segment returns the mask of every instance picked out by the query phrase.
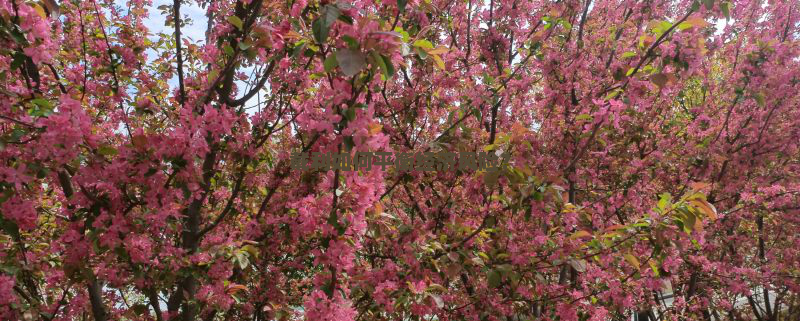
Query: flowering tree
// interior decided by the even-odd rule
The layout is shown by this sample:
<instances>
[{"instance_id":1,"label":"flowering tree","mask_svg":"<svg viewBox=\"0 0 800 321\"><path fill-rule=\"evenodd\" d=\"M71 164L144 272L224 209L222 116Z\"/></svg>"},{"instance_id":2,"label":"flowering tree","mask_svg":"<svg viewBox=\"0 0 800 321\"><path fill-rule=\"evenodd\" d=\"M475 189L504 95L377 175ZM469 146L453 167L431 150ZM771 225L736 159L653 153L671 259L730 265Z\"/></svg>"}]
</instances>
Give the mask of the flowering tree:
<instances>
[{"instance_id":1,"label":"flowering tree","mask_svg":"<svg viewBox=\"0 0 800 321\"><path fill-rule=\"evenodd\" d=\"M70 0L56 1L0 0L0 226L0 318L7 320L621 320L635 313L665 320L791 320L800 314L800 107L800 1L469 0L373 1L181 1L155 8L149 1ZM381 151L394 153L465 152L507 153L512 158L497 170L403 171L391 166L357 171L295 168L290 159L300 152L350 153ZM183 10L203 7L208 21L190 21ZM147 16L165 18L166 30L147 30ZM205 24L205 39L189 39L184 32ZM669 305L663 294L675 295Z\"/></svg>"}]
</instances>

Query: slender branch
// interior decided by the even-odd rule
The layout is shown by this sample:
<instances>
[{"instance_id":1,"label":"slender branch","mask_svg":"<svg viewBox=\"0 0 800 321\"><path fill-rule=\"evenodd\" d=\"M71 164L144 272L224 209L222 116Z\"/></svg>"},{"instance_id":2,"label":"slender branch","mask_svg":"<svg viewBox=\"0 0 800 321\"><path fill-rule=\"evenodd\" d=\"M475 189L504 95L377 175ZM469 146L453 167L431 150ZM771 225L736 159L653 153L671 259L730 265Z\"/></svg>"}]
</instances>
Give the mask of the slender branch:
<instances>
[{"instance_id":1,"label":"slender branch","mask_svg":"<svg viewBox=\"0 0 800 321\"><path fill-rule=\"evenodd\" d=\"M181 106L185 103L186 97L184 81L183 64L182 48L181 39L181 21L180 12L181 0L174 0L173 4L174 16L174 22L176 54L177 68L179 87L180 94L179 101Z\"/></svg>"}]
</instances>

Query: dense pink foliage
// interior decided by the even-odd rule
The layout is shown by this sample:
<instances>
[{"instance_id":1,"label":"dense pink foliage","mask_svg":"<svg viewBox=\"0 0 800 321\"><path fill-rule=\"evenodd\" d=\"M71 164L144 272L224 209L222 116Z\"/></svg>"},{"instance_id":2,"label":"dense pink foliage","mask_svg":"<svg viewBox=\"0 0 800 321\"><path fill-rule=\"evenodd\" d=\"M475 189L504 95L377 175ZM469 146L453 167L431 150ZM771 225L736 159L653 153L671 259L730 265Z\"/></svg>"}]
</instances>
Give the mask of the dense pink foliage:
<instances>
[{"instance_id":1,"label":"dense pink foliage","mask_svg":"<svg viewBox=\"0 0 800 321\"><path fill-rule=\"evenodd\" d=\"M637 312L669 320L795 320L800 313L800 7L799 1L473 0L297 1L180 1L157 8L148 0L0 0L0 320L49 320L622 320ZM289 157L300 152L377 152L403 153L434 152L505 152L513 156L499 171L400 171L393 167L363 171L292 170ZM185 8L205 10L207 21L188 22ZM206 39L189 39L186 30L207 24ZM145 18L167 23L164 30L147 30Z\"/></svg>"}]
</instances>

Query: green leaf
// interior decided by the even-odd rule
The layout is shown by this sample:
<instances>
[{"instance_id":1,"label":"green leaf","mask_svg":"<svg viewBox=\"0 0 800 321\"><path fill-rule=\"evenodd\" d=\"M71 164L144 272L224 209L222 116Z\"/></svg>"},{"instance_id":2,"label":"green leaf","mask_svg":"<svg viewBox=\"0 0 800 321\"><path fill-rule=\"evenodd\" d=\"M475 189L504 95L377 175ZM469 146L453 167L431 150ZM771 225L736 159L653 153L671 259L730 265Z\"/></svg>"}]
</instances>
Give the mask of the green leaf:
<instances>
[{"instance_id":1,"label":"green leaf","mask_svg":"<svg viewBox=\"0 0 800 321\"><path fill-rule=\"evenodd\" d=\"M330 28L335 21L341 16L341 10L337 7L333 5L327 4L322 10L321 14L318 18L313 21L312 26L312 32L315 39L318 43L324 43L327 39L329 32Z\"/></svg>"},{"instance_id":2,"label":"green leaf","mask_svg":"<svg viewBox=\"0 0 800 321\"><path fill-rule=\"evenodd\" d=\"M7 234L12 236L16 238L17 237L19 237L19 230L18 226L15 222L5 219L2 217L0 217L0 226Z\"/></svg>"},{"instance_id":3,"label":"green leaf","mask_svg":"<svg viewBox=\"0 0 800 321\"><path fill-rule=\"evenodd\" d=\"M343 141L345 146L345 149L348 151L352 150L352 149L354 146L354 140L352 136L346 136Z\"/></svg>"},{"instance_id":4,"label":"green leaf","mask_svg":"<svg viewBox=\"0 0 800 321\"><path fill-rule=\"evenodd\" d=\"M485 261L490 261L490 257L484 252L478 252L478 257Z\"/></svg>"},{"instance_id":5,"label":"green leaf","mask_svg":"<svg viewBox=\"0 0 800 321\"><path fill-rule=\"evenodd\" d=\"M28 166L28 170L35 174L35 176L41 179L47 176L48 171L41 163L37 162L31 162L27 164Z\"/></svg>"},{"instance_id":6,"label":"green leaf","mask_svg":"<svg viewBox=\"0 0 800 321\"><path fill-rule=\"evenodd\" d=\"M405 8L407 4L407 0L397 0L398 10L401 14L405 12Z\"/></svg>"},{"instance_id":7,"label":"green leaf","mask_svg":"<svg viewBox=\"0 0 800 321\"><path fill-rule=\"evenodd\" d=\"M624 53L620 56L624 59L625 58L633 57L636 56L636 53L631 51L629 51Z\"/></svg>"},{"instance_id":8,"label":"green leaf","mask_svg":"<svg viewBox=\"0 0 800 321\"><path fill-rule=\"evenodd\" d=\"M12 70L19 68L23 64L26 57L23 53L18 51L14 54L14 58L11 64L9 69Z\"/></svg>"},{"instance_id":9,"label":"green leaf","mask_svg":"<svg viewBox=\"0 0 800 321\"><path fill-rule=\"evenodd\" d=\"M662 193L660 197L659 201L657 205L659 210L662 212L671 204L671 195L668 193Z\"/></svg>"},{"instance_id":10,"label":"green leaf","mask_svg":"<svg viewBox=\"0 0 800 321\"><path fill-rule=\"evenodd\" d=\"M765 96L761 93L760 92L754 94L753 97L760 106L764 106L765 104Z\"/></svg>"},{"instance_id":11,"label":"green leaf","mask_svg":"<svg viewBox=\"0 0 800 321\"><path fill-rule=\"evenodd\" d=\"M434 48L433 44L429 41L425 39L419 39L421 40L416 40L413 44L413 46L425 49L432 49Z\"/></svg>"},{"instance_id":12,"label":"green leaf","mask_svg":"<svg viewBox=\"0 0 800 321\"><path fill-rule=\"evenodd\" d=\"M384 61L376 51L371 51L370 54L373 59L374 62L380 67L381 71L385 74L386 67Z\"/></svg>"},{"instance_id":13,"label":"green leaf","mask_svg":"<svg viewBox=\"0 0 800 321\"><path fill-rule=\"evenodd\" d=\"M223 46L223 51L224 51L226 55L231 56L234 54L234 50L233 49L230 45L226 44L227 45Z\"/></svg>"},{"instance_id":14,"label":"green leaf","mask_svg":"<svg viewBox=\"0 0 800 321\"><path fill-rule=\"evenodd\" d=\"M385 56L381 54L381 58L382 57L387 69L388 77L392 77L394 75L395 71L395 69L389 57Z\"/></svg>"},{"instance_id":15,"label":"green leaf","mask_svg":"<svg viewBox=\"0 0 800 321\"><path fill-rule=\"evenodd\" d=\"M348 121L352 121L355 120L356 116L355 108L353 106L352 108L348 108L345 112L345 115Z\"/></svg>"},{"instance_id":16,"label":"green leaf","mask_svg":"<svg viewBox=\"0 0 800 321\"><path fill-rule=\"evenodd\" d=\"M52 107L49 101L45 99L41 98L38 98L31 100L35 107L29 111L29 115L36 117L49 116L52 112Z\"/></svg>"},{"instance_id":17,"label":"green leaf","mask_svg":"<svg viewBox=\"0 0 800 321\"><path fill-rule=\"evenodd\" d=\"M255 58L257 54L256 50L246 50L245 49L244 54L247 59L255 59ZM251 46L250 48L252 49Z\"/></svg>"},{"instance_id":18,"label":"green leaf","mask_svg":"<svg viewBox=\"0 0 800 321\"><path fill-rule=\"evenodd\" d=\"M293 47L291 57L296 57L300 54L304 52L308 44L303 40L303 41L298 42L294 48Z\"/></svg>"},{"instance_id":19,"label":"green leaf","mask_svg":"<svg viewBox=\"0 0 800 321\"><path fill-rule=\"evenodd\" d=\"M148 306L145 305L140 303L141 304L136 304L132 305L131 310L135 312L139 315L143 315L148 314L149 316L149 310Z\"/></svg>"},{"instance_id":20,"label":"green leaf","mask_svg":"<svg viewBox=\"0 0 800 321\"><path fill-rule=\"evenodd\" d=\"M236 262L240 269L246 269L249 265L249 260L247 255L245 251L236 251L234 255L236 260Z\"/></svg>"},{"instance_id":21,"label":"green leaf","mask_svg":"<svg viewBox=\"0 0 800 321\"><path fill-rule=\"evenodd\" d=\"M711 10L713 9L714 1L715 0L705 0L703 1L706 8L706 9Z\"/></svg>"},{"instance_id":22,"label":"green leaf","mask_svg":"<svg viewBox=\"0 0 800 321\"><path fill-rule=\"evenodd\" d=\"M344 15L340 15L338 18L338 20L343 22L349 25L352 25L354 21L350 16Z\"/></svg>"},{"instance_id":23,"label":"green leaf","mask_svg":"<svg viewBox=\"0 0 800 321\"><path fill-rule=\"evenodd\" d=\"M569 239L577 239L586 237L590 237L593 235L589 232L584 230L581 230L577 231L570 236Z\"/></svg>"},{"instance_id":24,"label":"green leaf","mask_svg":"<svg viewBox=\"0 0 800 321\"><path fill-rule=\"evenodd\" d=\"M654 34L659 35L659 36L662 34L672 26L672 23L671 23L667 21L659 21L657 25L653 30Z\"/></svg>"},{"instance_id":25,"label":"green leaf","mask_svg":"<svg viewBox=\"0 0 800 321\"><path fill-rule=\"evenodd\" d=\"M31 100L31 104L32 103L42 108L51 109L52 109L52 105L51 104L48 100L41 98L38 98Z\"/></svg>"},{"instance_id":26,"label":"green leaf","mask_svg":"<svg viewBox=\"0 0 800 321\"><path fill-rule=\"evenodd\" d=\"M638 259L634 256L631 254L624 254L624 258L626 261L637 269L641 268L640 267L640 263Z\"/></svg>"},{"instance_id":27,"label":"green leaf","mask_svg":"<svg viewBox=\"0 0 800 321\"><path fill-rule=\"evenodd\" d=\"M249 49L251 46L251 44L244 42L239 42L238 45L239 48L244 51L245 50Z\"/></svg>"},{"instance_id":28,"label":"green leaf","mask_svg":"<svg viewBox=\"0 0 800 321\"><path fill-rule=\"evenodd\" d=\"M359 44L357 40L357 39L347 35L345 35L340 38L348 45L348 47L351 49L357 49L359 48Z\"/></svg>"},{"instance_id":29,"label":"green leaf","mask_svg":"<svg viewBox=\"0 0 800 321\"><path fill-rule=\"evenodd\" d=\"M336 59L344 74L349 77L359 73L366 63L364 56L360 51L344 48L346 49L341 49L336 52Z\"/></svg>"},{"instance_id":30,"label":"green leaf","mask_svg":"<svg viewBox=\"0 0 800 321\"><path fill-rule=\"evenodd\" d=\"M486 218L486 226L489 227L493 227L496 225L497 221L496 217L494 216L489 216L487 217ZM482 251L481 253L483 253Z\"/></svg>"},{"instance_id":31,"label":"green leaf","mask_svg":"<svg viewBox=\"0 0 800 321\"><path fill-rule=\"evenodd\" d=\"M249 253L251 257L257 258L259 255L259 250L254 246L250 244L248 244L244 246L241 249Z\"/></svg>"},{"instance_id":32,"label":"green leaf","mask_svg":"<svg viewBox=\"0 0 800 321\"><path fill-rule=\"evenodd\" d=\"M12 37L16 43L21 44L19 45L27 46L28 42L24 35L17 28L13 28L12 30L11 28L11 33ZM21 52L17 52L21 54L23 53Z\"/></svg>"},{"instance_id":33,"label":"green leaf","mask_svg":"<svg viewBox=\"0 0 800 321\"><path fill-rule=\"evenodd\" d=\"M430 57L433 57L435 64L436 67L441 70L445 70L445 64L444 62L439 55L435 55L435 54Z\"/></svg>"},{"instance_id":34,"label":"green leaf","mask_svg":"<svg viewBox=\"0 0 800 321\"><path fill-rule=\"evenodd\" d=\"M322 17L324 19L324 23L325 27L329 28L341 15L341 11L338 7L334 5L328 4L323 8Z\"/></svg>"},{"instance_id":35,"label":"green leaf","mask_svg":"<svg viewBox=\"0 0 800 321\"><path fill-rule=\"evenodd\" d=\"M414 47L414 49L417 53L421 59L426 59L428 55L426 51L425 50L418 47Z\"/></svg>"},{"instance_id":36,"label":"green leaf","mask_svg":"<svg viewBox=\"0 0 800 321\"><path fill-rule=\"evenodd\" d=\"M408 32L404 30L401 26L396 26L398 27L395 27L394 31L400 34L403 42L408 42L410 38L410 36Z\"/></svg>"},{"instance_id":37,"label":"green leaf","mask_svg":"<svg viewBox=\"0 0 800 321\"><path fill-rule=\"evenodd\" d=\"M149 177L153 175L158 172L158 169L154 167L149 169L148 170L144 175L144 177Z\"/></svg>"},{"instance_id":38,"label":"green leaf","mask_svg":"<svg viewBox=\"0 0 800 321\"><path fill-rule=\"evenodd\" d=\"M334 287L333 289L332 279L330 282L326 282L322 287L323 292L325 292L328 297L329 295L329 297L333 295Z\"/></svg>"},{"instance_id":39,"label":"green leaf","mask_svg":"<svg viewBox=\"0 0 800 321\"><path fill-rule=\"evenodd\" d=\"M649 263L655 277L659 277L660 275L659 269L657 265L657 263L652 260L650 260Z\"/></svg>"},{"instance_id":40,"label":"green leaf","mask_svg":"<svg viewBox=\"0 0 800 321\"><path fill-rule=\"evenodd\" d=\"M434 291L438 292L443 293L447 292L447 289L443 286L439 284L435 284L435 283L428 286L427 291ZM451 253L453 253L452 251Z\"/></svg>"},{"instance_id":41,"label":"green leaf","mask_svg":"<svg viewBox=\"0 0 800 321\"><path fill-rule=\"evenodd\" d=\"M693 231L696 224L697 217L692 213L689 211L685 211L686 217L687 215L686 220L684 223L684 231L687 233L691 233L691 231Z\"/></svg>"},{"instance_id":42,"label":"green leaf","mask_svg":"<svg viewBox=\"0 0 800 321\"><path fill-rule=\"evenodd\" d=\"M20 271L20 268L10 265L0 265L0 271L1 271L7 274L14 275ZM0 220L2 220L1 217Z\"/></svg>"},{"instance_id":43,"label":"green leaf","mask_svg":"<svg viewBox=\"0 0 800 321\"><path fill-rule=\"evenodd\" d=\"M494 269L491 269L488 273L487 278L488 286L491 288L496 288L500 285L502 278L500 272Z\"/></svg>"},{"instance_id":44,"label":"green leaf","mask_svg":"<svg viewBox=\"0 0 800 321\"><path fill-rule=\"evenodd\" d=\"M724 2L720 4L720 8L721 8L723 14L726 18L728 21L730 18L730 7L731 3L729 2Z\"/></svg>"},{"instance_id":45,"label":"green leaf","mask_svg":"<svg viewBox=\"0 0 800 321\"><path fill-rule=\"evenodd\" d=\"M312 22L312 32L315 40L319 43L324 43L327 39L329 31L329 26L325 26L323 19L318 18Z\"/></svg>"},{"instance_id":46,"label":"green leaf","mask_svg":"<svg viewBox=\"0 0 800 321\"><path fill-rule=\"evenodd\" d=\"M380 54L375 51L372 51L371 54L374 60L380 68L383 74L388 78L392 77L395 71L393 66L388 58Z\"/></svg>"},{"instance_id":47,"label":"green leaf","mask_svg":"<svg viewBox=\"0 0 800 321\"><path fill-rule=\"evenodd\" d=\"M113 146L107 145L101 145L98 149L98 153L105 156L112 156L117 154L118 152Z\"/></svg>"},{"instance_id":48,"label":"green leaf","mask_svg":"<svg viewBox=\"0 0 800 321\"><path fill-rule=\"evenodd\" d=\"M326 72L330 72L334 70L338 65L338 61L336 59L336 55L337 54L333 53L329 55L328 55L323 64L324 65L324 69Z\"/></svg>"},{"instance_id":49,"label":"green leaf","mask_svg":"<svg viewBox=\"0 0 800 321\"><path fill-rule=\"evenodd\" d=\"M338 215L336 211L332 211L327 220L327 223L332 226L336 228L339 226Z\"/></svg>"},{"instance_id":50,"label":"green leaf","mask_svg":"<svg viewBox=\"0 0 800 321\"><path fill-rule=\"evenodd\" d=\"M617 68L614 72L613 76L614 80L619 81L625 78L626 77L625 72L622 68Z\"/></svg>"},{"instance_id":51,"label":"green leaf","mask_svg":"<svg viewBox=\"0 0 800 321\"><path fill-rule=\"evenodd\" d=\"M243 29L243 23L241 19L239 17L235 16L230 16L225 19L234 26L240 31L244 30Z\"/></svg>"},{"instance_id":52,"label":"green leaf","mask_svg":"<svg viewBox=\"0 0 800 321\"><path fill-rule=\"evenodd\" d=\"M626 73L626 76L630 76L635 72L635 68L631 67Z\"/></svg>"}]
</instances>

